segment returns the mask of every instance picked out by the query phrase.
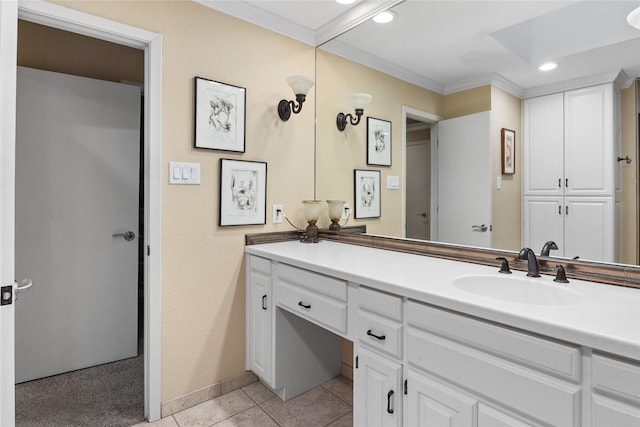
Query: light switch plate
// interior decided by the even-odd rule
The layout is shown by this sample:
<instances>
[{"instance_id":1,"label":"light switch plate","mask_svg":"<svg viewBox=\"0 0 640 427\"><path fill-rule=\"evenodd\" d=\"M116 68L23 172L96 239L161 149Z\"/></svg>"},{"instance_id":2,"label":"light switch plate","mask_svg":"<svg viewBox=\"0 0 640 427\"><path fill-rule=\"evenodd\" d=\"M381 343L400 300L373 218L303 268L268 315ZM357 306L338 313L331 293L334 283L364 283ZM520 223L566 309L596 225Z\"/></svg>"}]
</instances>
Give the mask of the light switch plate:
<instances>
[{"instance_id":1,"label":"light switch plate","mask_svg":"<svg viewBox=\"0 0 640 427\"><path fill-rule=\"evenodd\" d=\"M397 190L401 187L400 186L399 176L387 176L387 189Z\"/></svg>"},{"instance_id":2,"label":"light switch plate","mask_svg":"<svg viewBox=\"0 0 640 427\"><path fill-rule=\"evenodd\" d=\"M169 162L169 184L175 184L196 185L200 184L200 163Z\"/></svg>"}]
</instances>

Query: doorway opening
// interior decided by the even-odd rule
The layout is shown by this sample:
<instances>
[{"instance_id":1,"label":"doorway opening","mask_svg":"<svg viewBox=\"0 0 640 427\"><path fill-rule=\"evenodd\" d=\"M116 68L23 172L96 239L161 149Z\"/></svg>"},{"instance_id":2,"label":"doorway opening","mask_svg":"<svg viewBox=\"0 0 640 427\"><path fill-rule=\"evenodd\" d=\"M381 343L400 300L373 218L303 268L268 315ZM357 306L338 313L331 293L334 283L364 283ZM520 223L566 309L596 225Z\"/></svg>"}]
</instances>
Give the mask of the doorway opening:
<instances>
[{"instance_id":1,"label":"doorway opening","mask_svg":"<svg viewBox=\"0 0 640 427\"><path fill-rule=\"evenodd\" d=\"M144 377L142 360L144 331L144 266L145 192L144 151L145 146L144 127L144 99L131 90L128 99L133 101L133 109L138 126L138 138L131 141L138 147L129 147L129 151L134 150L133 172L128 187L136 187L131 204L139 203L128 211L134 215L137 248L128 250L136 259L129 262L134 267L131 283L138 288L132 290L135 301L127 301L128 306L138 307L138 316L131 310L127 328L134 328L128 334L135 339L132 356L136 355L135 359L121 363L117 362L97 368L90 368L82 372L61 373L58 377L67 375L66 379L51 377L40 381L37 375L27 378L34 381L19 386L22 391L16 393L16 414L18 423L37 423L35 416L55 423L66 423L68 419L53 419L39 407L32 404L38 388L55 387L59 394L61 390L56 384L74 384L81 388L83 397L91 396L105 404L108 412L116 407L116 417L121 416L123 423L132 423L144 420ZM96 81L126 82L143 87L145 74L145 51L26 21L20 19L18 27L18 66L49 71L92 79ZM64 417L80 420L84 423L97 423L98 419L85 417L97 415L98 411L93 408L93 414L73 413L74 409L81 412L86 405L71 405L63 399L54 400L53 404L67 404L62 412ZM138 394L135 398L136 405L123 405L122 400L118 401L121 389L133 390ZM80 216L88 213L75 198ZM16 216L19 217L19 198L17 193ZM21 339L19 322L17 326L17 341ZM19 176L17 172L17 191L21 191ZM75 161L85 162L88 158L79 156ZM109 421L113 423L114 413L109 412ZM86 322L91 323L96 319L87 317ZM17 243L25 236L17 235ZM72 200L75 193L71 190L69 194ZM54 230L54 234L64 232L64 230ZM55 412L55 407L49 407L49 412ZM62 368L59 372L65 372L69 368ZM25 295L24 303L31 295ZM18 152L17 163L20 156L20 146ZM81 180L91 178L84 175ZM66 392L73 393L73 387ZM20 402L25 398L30 402ZM72 160L69 165L74 168ZM16 143L20 145L20 137Z\"/></svg>"}]
</instances>

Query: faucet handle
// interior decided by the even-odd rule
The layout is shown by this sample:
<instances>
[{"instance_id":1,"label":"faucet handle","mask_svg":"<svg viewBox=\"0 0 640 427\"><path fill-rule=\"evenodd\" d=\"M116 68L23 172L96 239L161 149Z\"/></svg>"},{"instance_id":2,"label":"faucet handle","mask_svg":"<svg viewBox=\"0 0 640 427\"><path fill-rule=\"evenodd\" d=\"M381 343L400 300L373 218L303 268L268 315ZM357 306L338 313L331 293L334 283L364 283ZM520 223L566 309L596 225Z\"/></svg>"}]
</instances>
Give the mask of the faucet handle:
<instances>
[{"instance_id":1,"label":"faucet handle","mask_svg":"<svg viewBox=\"0 0 640 427\"><path fill-rule=\"evenodd\" d=\"M556 276L554 280L554 281L560 283L569 283L569 280L567 279L565 270L563 266L559 264L555 266L557 267Z\"/></svg>"},{"instance_id":2,"label":"faucet handle","mask_svg":"<svg viewBox=\"0 0 640 427\"><path fill-rule=\"evenodd\" d=\"M501 268L499 271L499 273L508 274L512 274L509 267L508 260L504 257L497 257L496 260L500 260L502 261Z\"/></svg>"}]
</instances>

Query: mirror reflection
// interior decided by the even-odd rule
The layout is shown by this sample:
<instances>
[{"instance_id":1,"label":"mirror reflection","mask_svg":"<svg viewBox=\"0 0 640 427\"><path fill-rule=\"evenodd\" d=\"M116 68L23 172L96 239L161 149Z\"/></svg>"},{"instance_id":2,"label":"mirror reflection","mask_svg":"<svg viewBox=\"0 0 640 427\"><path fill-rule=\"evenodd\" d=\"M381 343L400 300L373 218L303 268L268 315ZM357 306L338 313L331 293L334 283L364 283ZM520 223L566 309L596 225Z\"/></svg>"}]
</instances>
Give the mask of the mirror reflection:
<instances>
[{"instance_id":1,"label":"mirror reflection","mask_svg":"<svg viewBox=\"0 0 640 427\"><path fill-rule=\"evenodd\" d=\"M638 265L638 100L636 80L640 74L640 31L627 24L626 17L640 2L429 2L408 0L394 7L395 20L385 26L368 21L317 48L316 198L358 202L354 197L354 169L381 170L381 217L351 220L355 223L366 223L369 233L517 251L527 245L539 254L546 242L553 241L559 249L549 249L549 255ZM374 165L367 161L368 117L391 122L391 166ZM336 113L354 110L348 95L368 92L372 97L359 125L336 130ZM557 69L543 73L537 67L550 59L558 64Z\"/></svg>"}]
</instances>

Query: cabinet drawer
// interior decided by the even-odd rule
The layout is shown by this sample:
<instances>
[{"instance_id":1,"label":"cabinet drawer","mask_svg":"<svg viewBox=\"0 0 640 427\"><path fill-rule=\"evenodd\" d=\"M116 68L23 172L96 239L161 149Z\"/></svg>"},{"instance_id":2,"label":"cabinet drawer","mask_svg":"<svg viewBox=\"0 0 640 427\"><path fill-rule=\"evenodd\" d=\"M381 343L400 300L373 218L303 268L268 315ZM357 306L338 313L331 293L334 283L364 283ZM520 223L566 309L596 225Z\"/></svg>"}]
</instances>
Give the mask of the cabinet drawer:
<instances>
[{"instance_id":1,"label":"cabinet drawer","mask_svg":"<svg viewBox=\"0 0 640 427\"><path fill-rule=\"evenodd\" d=\"M517 411L527 416L538 419L549 425L566 426L578 426L580 419L581 387L518 365L478 350L410 326L407 332L407 359L409 364L431 374L483 396L489 396L507 409Z\"/></svg>"},{"instance_id":2,"label":"cabinet drawer","mask_svg":"<svg viewBox=\"0 0 640 427\"><path fill-rule=\"evenodd\" d=\"M253 271L258 271L270 275L271 273L271 262L270 260L253 255L249 255L248 261L250 264L250 269Z\"/></svg>"},{"instance_id":3,"label":"cabinet drawer","mask_svg":"<svg viewBox=\"0 0 640 427\"><path fill-rule=\"evenodd\" d=\"M593 370L593 387L602 391L613 393L635 401L640 403L640 363L629 362L616 359L597 354L593 354L592 360Z\"/></svg>"},{"instance_id":4,"label":"cabinet drawer","mask_svg":"<svg viewBox=\"0 0 640 427\"><path fill-rule=\"evenodd\" d=\"M514 361L559 376L576 381L581 379L581 360L579 348L574 346L549 340L518 332L486 322L477 320L416 302L410 301L407 306L408 324L422 330L429 331Z\"/></svg>"},{"instance_id":5,"label":"cabinet drawer","mask_svg":"<svg viewBox=\"0 0 640 427\"><path fill-rule=\"evenodd\" d=\"M289 284L285 282L281 282L277 284L276 297L276 303L294 313L310 320L332 330L337 333L342 335L346 334L347 328L347 304L343 303L310 291L299 286Z\"/></svg>"},{"instance_id":6,"label":"cabinet drawer","mask_svg":"<svg viewBox=\"0 0 640 427\"><path fill-rule=\"evenodd\" d=\"M347 286L345 281L326 276L306 270L284 264L279 264L277 270L277 275L279 280L304 287L319 293L325 295L335 298L342 301L347 301Z\"/></svg>"},{"instance_id":7,"label":"cabinet drawer","mask_svg":"<svg viewBox=\"0 0 640 427\"><path fill-rule=\"evenodd\" d=\"M360 309L358 319L357 334L360 342L397 358L402 358L402 324L390 320L383 317L374 315Z\"/></svg>"},{"instance_id":8,"label":"cabinet drawer","mask_svg":"<svg viewBox=\"0 0 640 427\"><path fill-rule=\"evenodd\" d=\"M358 298L360 308L370 311L379 315L385 316L396 321L402 321L402 300L400 297L373 290L365 287L360 287L358 290Z\"/></svg>"}]
</instances>

